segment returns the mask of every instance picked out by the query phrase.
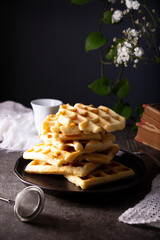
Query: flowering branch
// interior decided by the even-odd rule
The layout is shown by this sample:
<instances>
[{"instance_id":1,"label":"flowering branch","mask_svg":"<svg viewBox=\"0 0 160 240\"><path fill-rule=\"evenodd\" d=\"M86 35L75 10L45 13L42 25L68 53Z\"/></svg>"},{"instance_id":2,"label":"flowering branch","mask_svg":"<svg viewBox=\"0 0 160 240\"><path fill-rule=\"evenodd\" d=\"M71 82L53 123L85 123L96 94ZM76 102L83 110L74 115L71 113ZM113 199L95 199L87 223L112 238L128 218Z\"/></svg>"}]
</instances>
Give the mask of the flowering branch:
<instances>
[{"instance_id":1,"label":"flowering branch","mask_svg":"<svg viewBox=\"0 0 160 240\"><path fill-rule=\"evenodd\" d=\"M106 0L106 5L104 9L101 17L98 23L98 27L96 32L92 32L87 36L85 44L85 48L86 52L93 50L99 50L100 62L100 78L96 80L89 85L89 88L97 94L102 95L108 95L113 103L113 107L115 111L127 118L132 118L132 110L129 104L125 102L125 99L128 95L130 90L130 86L129 82L127 78L123 78L123 73L126 67L131 63L133 67L137 67L140 62L146 64L150 62L156 63L160 63L160 52L157 46L156 39L156 33L157 29L160 29L160 19L157 14L155 10L150 11L146 4L140 4L139 1L133 0L121 0L121 4L122 10L113 8L113 4L115 4L117 0ZM102 24L110 24L114 26L116 24L120 24L126 17L130 17L133 26L123 30L121 37L114 37L111 46L108 46L108 39L103 35L101 30ZM107 77L104 76L104 66L110 65L112 64L120 68L119 74L116 80L112 81ZM139 45L141 38L144 38L148 47L148 49L152 51L152 56L150 57L145 56L145 52L143 48ZM80 4L91 2L93 0L72 0L73 3ZM151 22L147 19L150 18Z\"/></svg>"}]
</instances>

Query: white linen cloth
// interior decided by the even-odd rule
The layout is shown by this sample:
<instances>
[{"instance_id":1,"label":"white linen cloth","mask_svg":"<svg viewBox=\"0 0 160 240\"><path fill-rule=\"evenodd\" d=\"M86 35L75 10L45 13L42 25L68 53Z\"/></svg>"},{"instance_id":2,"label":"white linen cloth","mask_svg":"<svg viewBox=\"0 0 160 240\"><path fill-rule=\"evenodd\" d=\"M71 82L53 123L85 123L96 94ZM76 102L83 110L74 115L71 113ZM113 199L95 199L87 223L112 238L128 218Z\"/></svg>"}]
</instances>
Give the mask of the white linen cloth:
<instances>
[{"instance_id":1,"label":"white linen cloth","mask_svg":"<svg viewBox=\"0 0 160 240\"><path fill-rule=\"evenodd\" d=\"M160 174L158 174L152 182L152 187L150 192L146 195L144 199L137 204L132 208L130 208L123 213L119 218L119 221L129 224L144 224L155 227L160 228Z\"/></svg>"},{"instance_id":2,"label":"white linen cloth","mask_svg":"<svg viewBox=\"0 0 160 240\"><path fill-rule=\"evenodd\" d=\"M6 101L1 103L0 104L0 149L6 149L9 151L22 151L26 150L36 144L40 142L39 138L38 137L38 133L35 127L34 122L33 112L31 108L28 108L19 103L11 101Z\"/></svg>"}]
</instances>

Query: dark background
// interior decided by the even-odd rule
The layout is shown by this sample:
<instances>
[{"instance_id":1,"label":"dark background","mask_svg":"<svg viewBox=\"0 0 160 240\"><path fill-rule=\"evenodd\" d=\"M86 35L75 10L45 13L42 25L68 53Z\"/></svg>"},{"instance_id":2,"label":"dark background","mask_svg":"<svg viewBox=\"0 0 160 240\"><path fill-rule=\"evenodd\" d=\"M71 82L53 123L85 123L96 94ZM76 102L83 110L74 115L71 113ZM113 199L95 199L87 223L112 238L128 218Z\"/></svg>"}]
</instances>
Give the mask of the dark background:
<instances>
[{"instance_id":1,"label":"dark background","mask_svg":"<svg viewBox=\"0 0 160 240\"><path fill-rule=\"evenodd\" d=\"M97 106L101 104L111 106L111 103L107 96L99 96L92 92L88 87L90 83L100 77L100 64L98 51L85 52L84 45L86 37L91 31L96 31L98 22L105 6L105 2L96 0L86 5L77 5L73 4L68 0L59 1L51 0L31 0L26 1L22 0L10 1L5 0L1 4L2 17L1 40L2 40L1 47L1 87L0 102L7 100L14 100L30 107L30 101L39 98L51 98L60 99L65 103L73 104L77 102L82 102L86 104L93 104ZM130 66L126 69L123 76L128 77L131 87L131 91L127 99L133 107L140 103L160 102L160 65L156 64L144 65L140 64L136 70ZM114 26L106 25L103 28L104 35L111 41L114 36L121 37L121 32L129 23ZM106 76L116 80L119 70L115 66L105 67ZM155 8L158 12L160 9L160 1L156 0L147 1L150 8Z\"/></svg>"}]
</instances>

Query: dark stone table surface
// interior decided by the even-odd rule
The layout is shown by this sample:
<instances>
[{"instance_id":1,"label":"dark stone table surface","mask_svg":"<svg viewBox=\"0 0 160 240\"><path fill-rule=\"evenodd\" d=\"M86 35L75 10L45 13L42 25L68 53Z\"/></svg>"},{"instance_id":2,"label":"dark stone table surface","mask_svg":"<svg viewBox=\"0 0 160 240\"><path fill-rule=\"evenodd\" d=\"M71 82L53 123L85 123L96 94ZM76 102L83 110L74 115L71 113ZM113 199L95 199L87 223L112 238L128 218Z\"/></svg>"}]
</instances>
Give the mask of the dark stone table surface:
<instances>
[{"instance_id":1,"label":"dark stone table surface","mask_svg":"<svg viewBox=\"0 0 160 240\"><path fill-rule=\"evenodd\" d=\"M147 168L147 175L145 181L134 188L117 192L107 195L80 196L49 194L45 193L45 205L41 214L30 223L22 223L14 214L12 206L4 202L0 201L0 240L20 240L24 239L31 240L51 239L58 240L103 240L117 240L121 239L126 240L160 240L160 229L144 226L137 226L128 225L118 221L118 218L124 211L133 206L145 197L146 194L150 191L152 179L160 172L160 166L155 163L151 158L145 156L143 159L145 161ZM0 195L14 200L19 191L26 187L17 177L14 173L14 168L16 160L22 155L22 152L8 152L0 149ZM127 128L124 131L115 133L117 141L121 148L128 151L129 150L126 143L126 139L134 137L136 133ZM155 155L160 161L160 152L148 147L142 145L145 150Z\"/></svg>"}]
</instances>

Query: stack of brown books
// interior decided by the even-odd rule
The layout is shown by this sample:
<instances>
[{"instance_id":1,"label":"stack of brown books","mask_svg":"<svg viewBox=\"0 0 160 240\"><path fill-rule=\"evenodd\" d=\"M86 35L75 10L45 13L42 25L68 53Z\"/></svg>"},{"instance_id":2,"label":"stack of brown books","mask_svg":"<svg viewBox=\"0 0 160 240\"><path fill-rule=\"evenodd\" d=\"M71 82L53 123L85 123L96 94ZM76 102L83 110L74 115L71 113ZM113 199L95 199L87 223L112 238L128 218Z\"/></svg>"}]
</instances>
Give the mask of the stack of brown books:
<instances>
[{"instance_id":1,"label":"stack of brown books","mask_svg":"<svg viewBox=\"0 0 160 240\"><path fill-rule=\"evenodd\" d=\"M145 104L143 105L144 109L144 112L142 116L141 121L137 123L138 129L137 134L135 138L136 140L152 147L156 149L160 150L160 103L156 103L152 104Z\"/></svg>"}]
</instances>

